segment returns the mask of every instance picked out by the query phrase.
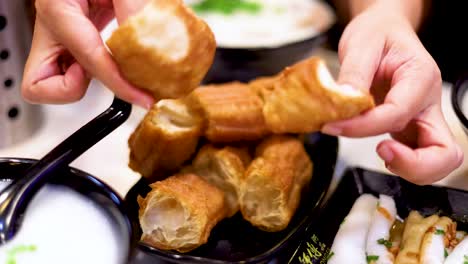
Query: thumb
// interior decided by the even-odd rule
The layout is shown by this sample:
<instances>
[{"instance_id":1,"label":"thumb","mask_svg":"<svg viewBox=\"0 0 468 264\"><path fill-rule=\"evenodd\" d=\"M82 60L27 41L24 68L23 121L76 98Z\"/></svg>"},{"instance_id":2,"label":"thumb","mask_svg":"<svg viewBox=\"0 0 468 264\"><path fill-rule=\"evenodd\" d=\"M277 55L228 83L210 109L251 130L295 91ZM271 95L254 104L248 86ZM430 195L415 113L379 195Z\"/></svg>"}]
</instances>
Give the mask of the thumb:
<instances>
[{"instance_id":1,"label":"thumb","mask_svg":"<svg viewBox=\"0 0 468 264\"><path fill-rule=\"evenodd\" d=\"M123 23L127 18L135 14L141 10L146 4L150 2L150 0L113 0L114 5L114 9L117 20L119 24Z\"/></svg>"},{"instance_id":2,"label":"thumb","mask_svg":"<svg viewBox=\"0 0 468 264\"><path fill-rule=\"evenodd\" d=\"M385 43L379 39L369 40L355 36L351 38L343 38L340 43L339 54L341 65L340 71L338 79L338 83L344 85L349 85L354 88L369 91L372 84L374 77L379 67L383 48Z\"/></svg>"}]
</instances>

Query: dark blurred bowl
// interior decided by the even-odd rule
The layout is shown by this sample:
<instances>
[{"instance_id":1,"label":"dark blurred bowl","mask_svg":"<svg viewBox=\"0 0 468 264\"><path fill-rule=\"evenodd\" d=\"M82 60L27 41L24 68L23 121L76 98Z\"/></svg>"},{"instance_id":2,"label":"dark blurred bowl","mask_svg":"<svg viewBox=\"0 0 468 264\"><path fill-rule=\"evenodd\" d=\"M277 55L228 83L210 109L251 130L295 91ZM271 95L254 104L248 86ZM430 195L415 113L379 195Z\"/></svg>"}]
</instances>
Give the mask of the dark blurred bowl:
<instances>
[{"instance_id":1,"label":"dark blurred bowl","mask_svg":"<svg viewBox=\"0 0 468 264\"><path fill-rule=\"evenodd\" d=\"M218 46L215 56L213 64L202 83L220 83L232 81L238 81L247 82L259 76L268 76L275 75L286 67L291 65L310 56L316 49L326 43L327 37L335 22L335 17L331 8L325 2L317 2L320 6L324 21L330 21L320 26L322 28L319 33L303 40L290 43L275 47L247 48L222 47Z\"/></svg>"},{"instance_id":2,"label":"dark blurred bowl","mask_svg":"<svg viewBox=\"0 0 468 264\"><path fill-rule=\"evenodd\" d=\"M204 79L204 83L222 83L236 80L246 82L260 76L268 76L275 75L286 67L291 65L307 57L315 49L323 45L327 39L327 32L306 40L275 48L241 49L243 48L217 48L213 64L211 68Z\"/></svg>"},{"instance_id":3,"label":"dark blurred bowl","mask_svg":"<svg viewBox=\"0 0 468 264\"><path fill-rule=\"evenodd\" d=\"M67 187L83 195L101 207L113 223L115 229L121 238L122 248L128 250L122 256L122 263L128 263L133 254L136 242L140 239L134 235L132 221L127 215L124 201L116 192L107 185L98 179L82 171L69 167L62 172L58 172L48 184L63 186ZM7 158L0 158L0 181L10 181L22 175L36 160L29 159Z\"/></svg>"},{"instance_id":4,"label":"dark blurred bowl","mask_svg":"<svg viewBox=\"0 0 468 264\"><path fill-rule=\"evenodd\" d=\"M467 74L456 82L452 90L451 100L452 106L459 120L462 125L465 132L468 136L468 120L466 115L464 114L463 109L463 99L468 89L468 74Z\"/></svg>"}]
</instances>

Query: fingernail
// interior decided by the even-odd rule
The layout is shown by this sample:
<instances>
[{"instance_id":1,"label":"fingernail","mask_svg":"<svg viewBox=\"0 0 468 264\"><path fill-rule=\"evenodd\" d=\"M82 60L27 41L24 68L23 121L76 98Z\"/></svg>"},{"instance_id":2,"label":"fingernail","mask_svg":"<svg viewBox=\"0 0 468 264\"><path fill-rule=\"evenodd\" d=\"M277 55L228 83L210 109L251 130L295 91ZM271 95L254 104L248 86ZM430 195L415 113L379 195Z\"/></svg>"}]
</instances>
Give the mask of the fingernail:
<instances>
[{"instance_id":1,"label":"fingernail","mask_svg":"<svg viewBox=\"0 0 468 264\"><path fill-rule=\"evenodd\" d=\"M334 136L338 136L341 135L342 131L342 128L330 125L327 125L323 126L321 131L322 133Z\"/></svg>"},{"instance_id":2,"label":"fingernail","mask_svg":"<svg viewBox=\"0 0 468 264\"><path fill-rule=\"evenodd\" d=\"M386 163L390 163L393 160L394 156L393 152L392 151L389 147L385 146L381 146L377 151L379 155ZM388 164L387 167L388 169Z\"/></svg>"},{"instance_id":3,"label":"fingernail","mask_svg":"<svg viewBox=\"0 0 468 264\"><path fill-rule=\"evenodd\" d=\"M155 102L151 99L147 100L149 99L144 99L142 100L141 100L137 102L136 103L140 106L148 110L150 110L152 107L154 103Z\"/></svg>"}]
</instances>

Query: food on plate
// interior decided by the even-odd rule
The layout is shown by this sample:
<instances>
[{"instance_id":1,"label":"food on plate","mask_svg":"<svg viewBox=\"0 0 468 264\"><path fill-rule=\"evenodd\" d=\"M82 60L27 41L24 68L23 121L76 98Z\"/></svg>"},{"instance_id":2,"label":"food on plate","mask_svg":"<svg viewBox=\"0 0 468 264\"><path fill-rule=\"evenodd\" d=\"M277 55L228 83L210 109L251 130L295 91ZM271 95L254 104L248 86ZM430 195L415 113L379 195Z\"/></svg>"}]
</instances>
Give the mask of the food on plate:
<instances>
[{"instance_id":1,"label":"food on plate","mask_svg":"<svg viewBox=\"0 0 468 264\"><path fill-rule=\"evenodd\" d=\"M341 225L337 233L331 249L333 253L328 262L328 264L342 264L346 263L361 264L369 263L366 260L366 239L373 216L376 209L378 200L374 196L365 194L359 197L354 204L350 212Z\"/></svg>"},{"instance_id":2,"label":"food on plate","mask_svg":"<svg viewBox=\"0 0 468 264\"><path fill-rule=\"evenodd\" d=\"M323 60L317 57L313 57L287 68L280 73L275 82L272 90L267 93L264 99L263 113L269 130L275 133L306 133L320 130L323 125L328 122L349 118L357 115L364 111L374 107L374 101L371 95L366 92L353 88L347 85L340 85L336 83L327 68Z\"/></svg>"},{"instance_id":3,"label":"food on plate","mask_svg":"<svg viewBox=\"0 0 468 264\"><path fill-rule=\"evenodd\" d=\"M194 107L198 106L201 110L206 121L206 128L205 135L211 142L228 142L246 140L256 140L267 134L267 131L262 111L262 101L247 85L239 82L233 82L228 84L203 86L197 89L189 96L190 100Z\"/></svg>"},{"instance_id":4,"label":"food on plate","mask_svg":"<svg viewBox=\"0 0 468 264\"><path fill-rule=\"evenodd\" d=\"M0 263L11 264L33 263L38 264L48 263L53 264L76 264L87 263L91 264L114 263L123 263L126 257L128 242L109 214L93 201L79 193L65 186L45 185L33 199L24 215L21 227L13 239L0 247ZM0 180L0 191L10 183Z\"/></svg>"},{"instance_id":5,"label":"food on plate","mask_svg":"<svg viewBox=\"0 0 468 264\"><path fill-rule=\"evenodd\" d=\"M336 235L331 249L332 253L328 263L333 264L349 263L388 264L424 264L463 263L468 260L468 243L465 232L457 231L457 223L447 216L430 215L425 217L416 211L411 211L408 216L403 222L399 220L393 198L381 194L379 200L369 194L363 194L355 202L350 212L341 225Z\"/></svg>"},{"instance_id":6,"label":"food on plate","mask_svg":"<svg viewBox=\"0 0 468 264\"><path fill-rule=\"evenodd\" d=\"M384 195L380 195L377 205L377 210L371 209L373 210L373 214L367 237L366 252L367 256L378 256L378 264L392 264L394 261L394 257L387 247L382 241L390 241L390 230L394 223L396 219L396 206L394 201L391 197Z\"/></svg>"},{"instance_id":7,"label":"food on plate","mask_svg":"<svg viewBox=\"0 0 468 264\"><path fill-rule=\"evenodd\" d=\"M221 220L227 216L227 212L223 192L200 177L194 174L179 174L170 177L162 181L156 182L150 185L152 189L145 198L139 197L138 202L140 206L139 215L140 224L143 233L141 240L145 243L160 249L169 250L175 250L181 252L186 252L194 249L207 242L210 233L213 227Z\"/></svg>"},{"instance_id":8,"label":"food on plate","mask_svg":"<svg viewBox=\"0 0 468 264\"><path fill-rule=\"evenodd\" d=\"M248 167L240 186L240 193L239 197L242 215L248 221L253 225L263 230L272 232L281 230L287 227L299 204L302 191L308 184L311 179L312 175L313 164L305 150L301 141L294 137L275 135L267 138L257 146L254 160Z\"/></svg>"},{"instance_id":9,"label":"food on plate","mask_svg":"<svg viewBox=\"0 0 468 264\"><path fill-rule=\"evenodd\" d=\"M274 86L277 81L277 76L272 76L268 77L260 77L249 82L248 84L249 86L262 100L264 102L269 95L273 90Z\"/></svg>"},{"instance_id":10,"label":"food on plate","mask_svg":"<svg viewBox=\"0 0 468 264\"><path fill-rule=\"evenodd\" d=\"M457 245L447 257L444 263L445 264L455 264L468 262L468 238L466 235L463 240Z\"/></svg>"},{"instance_id":11,"label":"food on plate","mask_svg":"<svg viewBox=\"0 0 468 264\"><path fill-rule=\"evenodd\" d=\"M145 178L160 179L168 172L176 170L195 153L198 141L202 131L202 119L194 110L189 107L183 99L169 99L159 101L146 115L140 123L129 139L130 155L129 167L138 172Z\"/></svg>"},{"instance_id":12,"label":"food on plate","mask_svg":"<svg viewBox=\"0 0 468 264\"><path fill-rule=\"evenodd\" d=\"M191 6L201 18L205 20L214 32L219 47L234 48L271 48L305 40L313 37L327 30L334 22L335 18L332 9L321 1L301 0L188 0L184 1Z\"/></svg>"},{"instance_id":13,"label":"food on plate","mask_svg":"<svg viewBox=\"0 0 468 264\"><path fill-rule=\"evenodd\" d=\"M157 99L178 98L189 93L198 86L213 62L216 46L213 34L206 23L199 18L180 0L152 0L139 12L127 20L115 31L107 42L109 48L123 75L133 84L148 91Z\"/></svg>"},{"instance_id":14,"label":"food on plate","mask_svg":"<svg viewBox=\"0 0 468 264\"><path fill-rule=\"evenodd\" d=\"M195 158L193 160L191 166L186 170L194 172L197 175L203 178L223 191L225 195L227 209L229 218L239 211L239 202L238 195L241 178L242 178L248 165L250 164L251 158L247 148L234 147L228 146L222 148L218 148L210 144L202 147Z\"/></svg>"},{"instance_id":15,"label":"food on plate","mask_svg":"<svg viewBox=\"0 0 468 264\"><path fill-rule=\"evenodd\" d=\"M234 215L240 210L243 218L259 229L269 232L283 231L289 224L300 203L302 193L308 186L312 177L313 164L297 134L318 131L323 123L353 116L373 106L373 99L368 93L352 90L340 91L320 59L313 57L289 68L276 76L259 78L249 83L234 82L201 86L182 99L168 99L159 101L144 118L130 138L130 167L147 178L160 181L152 184L153 190L144 200L140 200L141 213L154 206L146 206L156 192L157 186L166 186L168 180L172 185L184 184L182 180L171 180L174 176L165 179L168 175L189 174L201 179L221 196L223 203L222 216L209 223L202 223L203 235L190 236L173 230L185 230L194 223L174 221L163 231L153 232L154 225L150 226L154 213L140 215L141 226L144 231L143 241L161 249L173 249L183 252L191 250L206 242L210 230L220 220ZM385 209L388 214L375 220L376 235L385 234L379 228L388 225L394 215L391 202L383 197L381 214ZM207 200L205 192L190 191L194 200ZM247 149L241 148L243 144L257 147L252 161ZM367 234L359 246L365 256ZM185 196L181 195L178 208L185 208ZM385 253L380 247L375 251ZM149 212L162 211L158 209Z\"/></svg>"},{"instance_id":16,"label":"food on plate","mask_svg":"<svg viewBox=\"0 0 468 264\"><path fill-rule=\"evenodd\" d=\"M412 211L409 215L405 222L405 226L399 252L394 263L399 264L418 264L420 260L421 254L422 242L424 235L428 232L431 227L435 225L439 218L437 215L432 215L426 218L422 216L416 211Z\"/></svg>"},{"instance_id":17,"label":"food on plate","mask_svg":"<svg viewBox=\"0 0 468 264\"><path fill-rule=\"evenodd\" d=\"M456 223L447 217L440 217L439 219L431 229L424 236L421 247L421 252L420 263L425 264L431 264L444 263L446 250L449 246L449 241L453 241L456 235Z\"/></svg>"}]
</instances>

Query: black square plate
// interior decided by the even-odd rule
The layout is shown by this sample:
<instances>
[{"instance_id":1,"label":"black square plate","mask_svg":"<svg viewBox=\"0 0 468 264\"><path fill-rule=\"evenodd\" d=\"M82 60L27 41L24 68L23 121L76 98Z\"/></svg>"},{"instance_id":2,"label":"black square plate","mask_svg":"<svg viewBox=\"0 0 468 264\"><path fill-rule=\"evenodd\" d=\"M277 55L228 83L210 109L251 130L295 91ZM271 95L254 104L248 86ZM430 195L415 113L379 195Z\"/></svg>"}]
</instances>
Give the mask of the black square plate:
<instances>
[{"instance_id":1,"label":"black square plate","mask_svg":"<svg viewBox=\"0 0 468 264\"><path fill-rule=\"evenodd\" d=\"M403 218L407 217L410 211L415 210L426 216L434 214L448 216L457 221L457 224L461 230L468 230L468 208L467 204L468 198L468 192L450 188L431 186L418 186L397 177L357 168L347 170L336 190L321 211L319 220L307 228L305 241L304 239L299 248L291 259L289 263L315 264L325 264L330 253L330 248L341 223L351 209L355 201L361 194L368 193L378 196L378 194L385 194L393 197L397 207L398 215Z\"/></svg>"}]
</instances>

